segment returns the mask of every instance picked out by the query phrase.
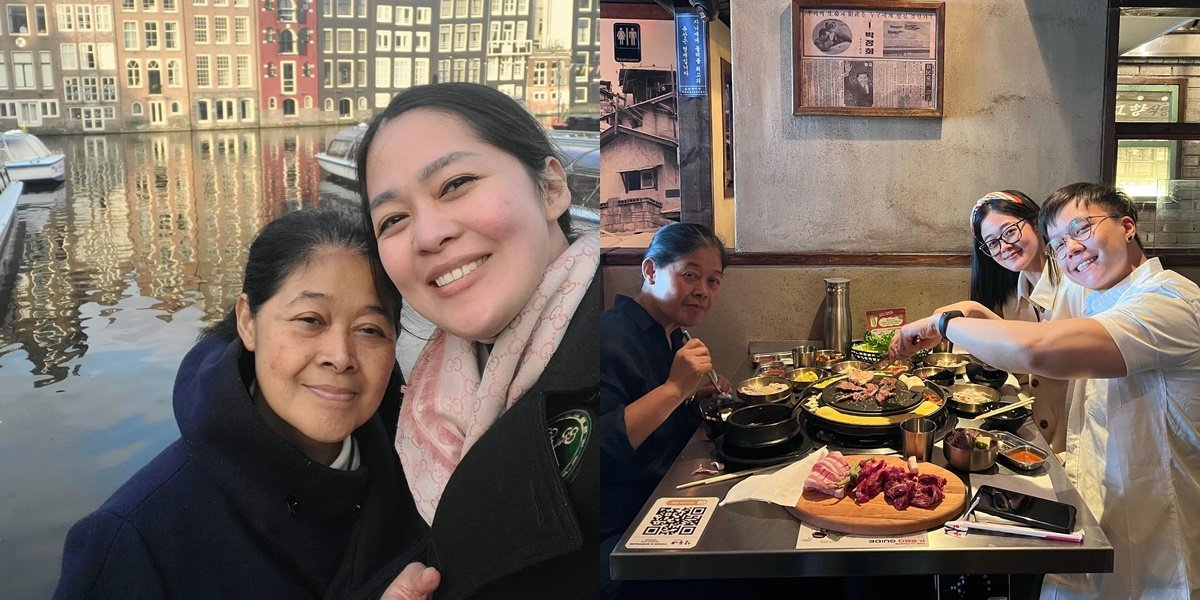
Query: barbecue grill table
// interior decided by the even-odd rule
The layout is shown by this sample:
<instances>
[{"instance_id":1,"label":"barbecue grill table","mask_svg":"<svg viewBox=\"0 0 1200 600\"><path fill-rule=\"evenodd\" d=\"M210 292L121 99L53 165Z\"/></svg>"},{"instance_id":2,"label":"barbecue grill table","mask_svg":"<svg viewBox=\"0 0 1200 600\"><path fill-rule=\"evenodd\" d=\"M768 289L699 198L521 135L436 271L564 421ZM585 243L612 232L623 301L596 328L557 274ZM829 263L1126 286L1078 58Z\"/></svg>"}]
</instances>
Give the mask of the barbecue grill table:
<instances>
[{"instance_id":1,"label":"barbecue grill table","mask_svg":"<svg viewBox=\"0 0 1200 600\"><path fill-rule=\"evenodd\" d=\"M624 546L656 500L666 497L723 497L740 479L676 490L676 485L703 478L691 474L695 468L715 459L714 445L701 427L687 444L610 555L611 576L616 580L805 577L843 577L934 574L1030 574L1113 571L1113 548L1069 480L1063 467L1052 455L1043 468L1048 472L1059 500L1077 507L1077 530L1081 524L1085 540L1080 544L1009 535L972 532L964 537L954 537L932 530L924 547L884 547L864 549L832 548L796 548L801 522L780 506L754 500L717 507L696 546L686 549L628 549ZM1031 421L1016 434L1051 452ZM848 454L881 453L879 449L845 448L830 444L827 448ZM999 462L986 473L1020 476ZM751 375L753 366L748 360L732 381L739 381ZM947 466L941 450L935 448L933 464ZM983 422L959 418L959 427L975 427ZM968 504L974 493L968 474L960 474L969 488Z\"/></svg>"}]
</instances>

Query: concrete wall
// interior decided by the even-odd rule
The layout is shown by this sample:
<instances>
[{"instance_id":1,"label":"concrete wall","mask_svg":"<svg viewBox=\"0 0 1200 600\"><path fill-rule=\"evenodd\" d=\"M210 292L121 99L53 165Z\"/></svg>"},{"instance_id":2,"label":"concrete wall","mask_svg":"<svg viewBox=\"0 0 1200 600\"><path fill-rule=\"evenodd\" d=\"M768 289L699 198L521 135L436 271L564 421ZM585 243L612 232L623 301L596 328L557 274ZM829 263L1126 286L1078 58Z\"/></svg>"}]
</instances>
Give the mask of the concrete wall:
<instances>
[{"instance_id":1,"label":"concrete wall","mask_svg":"<svg viewBox=\"0 0 1200 600\"><path fill-rule=\"evenodd\" d=\"M1101 0L946 0L943 119L792 116L791 1L758 0L734 4L732 44L735 74L735 162L737 202L736 245L742 251L966 251L971 243L966 224L972 203L988 190L1017 188L1039 199L1068 182L1099 179L1106 3Z\"/></svg>"}]
</instances>

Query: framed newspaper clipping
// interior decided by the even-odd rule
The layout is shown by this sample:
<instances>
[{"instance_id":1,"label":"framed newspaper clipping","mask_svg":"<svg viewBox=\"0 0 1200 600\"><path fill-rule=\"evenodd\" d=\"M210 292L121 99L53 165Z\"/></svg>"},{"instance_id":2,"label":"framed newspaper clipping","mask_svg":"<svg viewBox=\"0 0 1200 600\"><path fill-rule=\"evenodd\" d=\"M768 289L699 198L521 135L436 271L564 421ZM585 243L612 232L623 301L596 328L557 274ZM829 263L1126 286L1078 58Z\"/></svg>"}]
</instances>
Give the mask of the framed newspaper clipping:
<instances>
[{"instance_id":1,"label":"framed newspaper clipping","mask_svg":"<svg viewBox=\"0 0 1200 600\"><path fill-rule=\"evenodd\" d=\"M792 0L794 115L830 115L942 117L944 15L945 3L914 0Z\"/></svg>"}]
</instances>

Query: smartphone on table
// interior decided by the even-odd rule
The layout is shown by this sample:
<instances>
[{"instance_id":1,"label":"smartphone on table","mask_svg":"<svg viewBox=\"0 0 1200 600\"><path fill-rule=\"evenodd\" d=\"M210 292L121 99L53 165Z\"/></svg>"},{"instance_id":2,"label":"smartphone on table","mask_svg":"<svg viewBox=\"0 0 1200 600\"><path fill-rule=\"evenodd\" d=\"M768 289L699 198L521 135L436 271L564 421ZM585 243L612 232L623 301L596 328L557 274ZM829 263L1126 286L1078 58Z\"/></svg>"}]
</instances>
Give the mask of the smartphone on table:
<instances>
[{"instance_id":1,"label":"smartphone on table","mask_svg":"<svg viewBox=\"0 0 1200 600\"><path fill-rule=\"evenodd\" d=\"M1072 505L995 487L990 485L981 485L976 494L977 502L975 510L984 513L1041 529L1064 533L1072 533L1075 527L1076 515L1076 507Z\"/></svg>"}]
</instances>

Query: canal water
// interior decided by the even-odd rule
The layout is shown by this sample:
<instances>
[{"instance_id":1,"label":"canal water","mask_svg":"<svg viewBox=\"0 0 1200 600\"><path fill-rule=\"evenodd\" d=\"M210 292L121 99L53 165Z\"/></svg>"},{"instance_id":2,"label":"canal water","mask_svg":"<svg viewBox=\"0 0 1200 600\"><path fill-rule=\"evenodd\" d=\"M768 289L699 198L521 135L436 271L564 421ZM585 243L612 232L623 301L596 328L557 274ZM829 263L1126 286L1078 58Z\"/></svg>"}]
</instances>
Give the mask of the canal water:
<instances>
[{"instance_id":1,"label":"canal water","mask_svg":"<svg viewBox=\"0 0 1200 600\"><path fill-rule=\"evenodd\" d=\"M177 437L170 396L178 363L204 327L218 321L240 292L242 270L252 238L269 220L298 209L356 203L352 190L324 178L314 157L338 128L286 129L42 137L47 146L66 155L67 180L60 187L27 190L18 203L18 221L0 256L0 598L49 598L60 573L63 540L71 524L95 509L128 478Z\"/></svg>"}]
</instances>

